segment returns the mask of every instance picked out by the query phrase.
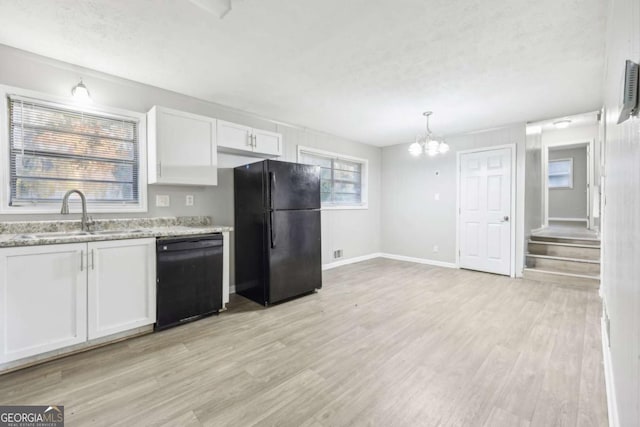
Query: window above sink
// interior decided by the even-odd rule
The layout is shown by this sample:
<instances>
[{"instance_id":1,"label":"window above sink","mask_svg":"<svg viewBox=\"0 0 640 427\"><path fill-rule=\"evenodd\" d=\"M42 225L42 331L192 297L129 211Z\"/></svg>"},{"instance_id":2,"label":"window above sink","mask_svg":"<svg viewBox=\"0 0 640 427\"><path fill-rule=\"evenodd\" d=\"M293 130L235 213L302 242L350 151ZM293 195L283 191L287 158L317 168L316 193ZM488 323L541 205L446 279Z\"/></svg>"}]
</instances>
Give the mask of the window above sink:
<instances>
[{"instance_id":1,"label":"window above sink","mask_svg":"<svg viewBox=\"0 0 640 427\"><path fill-rule=\"evenodd\" d=\"M145 114L78 103L69 98L55 97L0 85L0 128L9 129L0 136L0 160L4 165L2 177L0 213L11 214L36 213L59 213L62 198L66 191L73 188L81 189L87 195L87 207L90 212L147 212L146 181L146 124ZM80 213L79 199L71 197L71 213Z\"/></svg>"}]
</instances>

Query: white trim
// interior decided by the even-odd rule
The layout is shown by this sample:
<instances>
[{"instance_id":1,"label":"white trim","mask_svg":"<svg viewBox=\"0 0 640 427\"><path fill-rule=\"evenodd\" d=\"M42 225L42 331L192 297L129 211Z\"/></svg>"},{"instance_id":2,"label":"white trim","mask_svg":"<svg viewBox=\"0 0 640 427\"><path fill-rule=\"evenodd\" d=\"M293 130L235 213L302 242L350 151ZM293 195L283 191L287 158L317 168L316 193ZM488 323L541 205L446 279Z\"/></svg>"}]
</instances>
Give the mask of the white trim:
<instances>
[{"instance_id":1,"label":"white trim","mask_svg":"<svg viewBox=\"0 0 640 427\"><path fill-rule=\"evenodd\" d=\"M369 260L371 259L380 258L390 259L434 266L457 269L458 267L455 263L421 258L385 253L372 253L367 255L350 258L322 265L322 270L327 270L351 264Z\"/></svg>"},{"instance_id":2,"label":"white trim","mask_svg":"<svg viewBox=\"0 0 640 427\"><path fill-rule=\"evenodd\" d=\"M33 206L9 206L10 192L9 144L8 97L28 98L36 102L47 104L53 103L64 109L93 113L109 117L137 120L139 153L138 178L139 204L133 205L124 204L120 205L115 204L102 205L93 203L89 205L90 213L139 213L148 211L147 192L147 139L146 114L111 107L82 104L77 102L71 97L62 97L4 85L0 85L0 128L5 130L0 134L0 167L3 171L0 175L0 214L46 214L59 213L61 207L56 203L43 203Z\"/></svg>"},{"instance_id":3,"label":"white trim","mask_svg":"<svg viewBox=\"0 0 640 427\"><path fill-rule=\"evenodd\" d=\"M620 427L617 406L617 402L612 365L610 350L607 344L608 338L606 335L606 326L604 316L601 319L602 347L604 363L604 371L607 401L609 425L611 427Z\"/></svg>"},{"instance_id":4,"label":"white trim","mask_svg":"<svg viewBox=\"0 0 640 427\"><path fill-rule=\"evenodd\" d=\"M396 260L416 263L448 268L459 269L458 264L449 262L421 258L385 253L380 253L378 257Z\"/></svg>"},{"instance_id":5,"label":"white trim","mask_svg":"<svg viewBox=\"0 0 640 427\"><path fill-rule=\"evenodd\" d=\"M465 154L511 148L511 206L510 219L511 231L510 254L511 258L510 263L510 277L516 277L516 258L517 250L516 221L519 221L516 200L517 196L516 187L518 182L517 171L517 143L512 143L471 149L467 150L456 151L456 239L455 262L456 268L460 268L460 195L460 181L461 165L460 161L461 155Z\"/></svg>"},{"instance_id":6,"label":"white trim","mask_svg":"<svg viewBox=\"0 0 640 427\"><path fill-rule=\"evenodd\" d=\"M322 265L322 270L327 270L342 266L360 262L372 259L381 257L383 255L380 253L373 253L367 255L355 257L350 258L325 264Z\"/></svg>"},{"instance_id":7,"label":"white trim","mask_svg":"<svg viewBox=\"0 0 640 427\"><path fill-rule=\"evenodd\" d=\"M306 152L317 155L334 159L341 159L362 164L361 179L361 203L356 205L328 205L322 206L322 210L343 210L368 209L368 198L369 164L368 159L361 158L315 148L298 145L296 161L300 162L301 152Z\"/></svg>"},{"instance_id":8,"label":"white trim","mask_svg":"<svg viewBox=\"0 0 640 427\"><path fill-rule=\"evenodd\" d=\"M548 219L549 221L566 222L588 222L588 219L586 218L567 218L553 217L549 217Z\"/></svg>"}]
</instances>

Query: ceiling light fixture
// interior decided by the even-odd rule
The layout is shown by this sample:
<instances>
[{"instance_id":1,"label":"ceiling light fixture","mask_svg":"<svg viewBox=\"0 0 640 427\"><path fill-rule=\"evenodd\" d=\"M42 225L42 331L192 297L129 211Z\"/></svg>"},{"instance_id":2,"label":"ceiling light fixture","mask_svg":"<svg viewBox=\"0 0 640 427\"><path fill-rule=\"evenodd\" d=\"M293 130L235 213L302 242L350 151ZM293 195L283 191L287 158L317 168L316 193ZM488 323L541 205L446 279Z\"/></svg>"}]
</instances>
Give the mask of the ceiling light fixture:
<instances>
[{"instance_id":1,"label":"ceiling light fixture","mask_svg":"<svg viewBox=\"0 0 640 427\"><path fill-rule=\"evenodd\" d=\"M433 157L439 154L443 154L449 151L449 145L443 141L439 141L434 138L429 126L429 117L433 114L430 110L422 114L426 117L426 130L424 135L419 135L416 137L416 141L409 146L409 152L412 156L417 157L424 153L426 155Z\"/></svg>"},{"instance_id":2,"label":"ceiling light fixture","mask_svg":"<svg viewBox=\"0 0 640 427\"><path fill-rule=\"evenodd\" d=\"M81 79L79 83L72 88L71 92L74 98L81 101L90 101L91 97L88 89Z\"/></svg>"},{"instance_id":3,"label":"ceiling light fixture","mask_svg":"<svg viewBox=\"0 0 640 427\"><path fill-rule=\"evenodd\" d=\"M562 119L564 120L561 120L553 122L553 125L558 129L563 129L567 128L571 124L571 120L567 119Z\"/></svg>"}]
</instances>

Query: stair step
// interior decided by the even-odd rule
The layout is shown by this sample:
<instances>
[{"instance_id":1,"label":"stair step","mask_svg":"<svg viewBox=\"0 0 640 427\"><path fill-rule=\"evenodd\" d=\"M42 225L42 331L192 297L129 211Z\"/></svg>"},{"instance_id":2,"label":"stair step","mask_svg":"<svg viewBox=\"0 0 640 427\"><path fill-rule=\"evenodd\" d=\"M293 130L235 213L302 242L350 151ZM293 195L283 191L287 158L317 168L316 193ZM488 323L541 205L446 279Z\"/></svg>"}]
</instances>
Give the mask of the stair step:
<instances>
[{"instance_id":1,"label":"stair step","mask_svg":"<svg viewBox=\"0 0 640 427\"><path fill-rule=\"evenodd\" d=\"M593 276L599 276L600 272L600 265L599 261L549 256L531 254L527 254L527 266L547 271Z\"/></svg>"},{"instance_id":2,"label":"stair step","mask_svg":"<svg viewBox=\"0 0 640 427\"><path fill-rule=\"evenodd\" d=\"M600 247L587 245L567 244L547 242L537 242L529 241L528 246L528 250L529 254L571 258L575 259L594 260L600 260Z\"/></svg>"},{"instance_id":3,"label":"stair step","mask_svg":"<svg viewBox=\"0 0 640 427\"><path fill-rule=\"evenodd\" d=\"M567 243L547 241L537 240L533 240L529 237L528 243L539 244L539 245L560 246L572 247L585 248L595 248L600 249L600 244L596 245L595 244L571 243Z\"/></svg>"},{"instance_id":4,"label":"stair step","mask_svg":"<svg viewBox=\"0 0 640 427\"><path fill-rule=\"evenodd\" d=\"M541 242L563 243L593 246L600 247L600 240L595 238L579 238L568 236L541 236L531 235L529 240L536 243Z\"/></svg>"},{"instance_id":5,"label":"stair step","mask_svg":"<svg viewBox=\"0 0 640 427\"><path fill-rule=\"evenodd\" d=\"M527 256L532 258L543 259L548 259L561 261L565 261L581 263L594 264L600 264L600 261L591 259L579 258L567 257L551 255L537 254L533 254L529 253Z\"/></svg>"},{"instance_id":6,"label":"stair step","mask_svg":"<svg viewBox=\"0 0 640 427\"><path fill-rule=\"evenodd\" d=\"M525 268L523 272L524 279L567 285L577 288L584 289L598 289L600 285L600 281L599 276L565 273L534 268Z\"/></svg>"}]
</instances>

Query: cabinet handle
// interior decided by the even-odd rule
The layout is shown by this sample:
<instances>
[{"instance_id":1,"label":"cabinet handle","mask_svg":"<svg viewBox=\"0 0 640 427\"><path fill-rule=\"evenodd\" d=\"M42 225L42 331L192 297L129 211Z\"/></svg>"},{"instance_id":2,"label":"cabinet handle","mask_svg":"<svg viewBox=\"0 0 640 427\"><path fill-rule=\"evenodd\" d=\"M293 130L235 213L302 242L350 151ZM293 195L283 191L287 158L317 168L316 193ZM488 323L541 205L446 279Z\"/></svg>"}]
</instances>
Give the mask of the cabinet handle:
<instances>
[{"instance_id":1,"label":"cabinet handle","mask_svg":"<svg viewBox=\"0 0 640 427\"><path fill-rule=\"evenodd\" d=\"M93 270L95 269L94 256L94 251L92 248L91 253L91 269Z\"/></svg>"},{"instance_id":2,"label":"cabinet handle","mask_svg":"<svg viewBox=\"0 0 640 427\"><path fill-rule=\"evenodd\" d=\"M162 177L162 164L161 160L158 164L158 176L161 177Z\"/></svg>"},{"instance_id":3,"label":"cabinet handle","mask_svg":"<svg viewBox=\"0 0 640 427\"><path fill-rule=\"evenodd\" d=\"M253 135L251 134L247 134L247 145L251 147L253 146Z\"/></svg>"},{"instance_id":4,"label":"cabinet handle","mask_svg":"<svg viewBox=\"0 0 640 427\"><path fill-rule=\"evenodd\" d=\"M257 148L257 137L254 133L253 138L253 147L256 148Z\"/></svg>"},{"instance_id":5,"label":"cabinet handle","mask_svg":"<svg viewBox=\"0 0 640 427\"><path fill-rule=\"evenodd\" d=\"M85 251L81 250L81 255L80 260L81 258L80 266L80 270L81 272L84 271L84 252Z\"/></svg>"}]
</instances>

